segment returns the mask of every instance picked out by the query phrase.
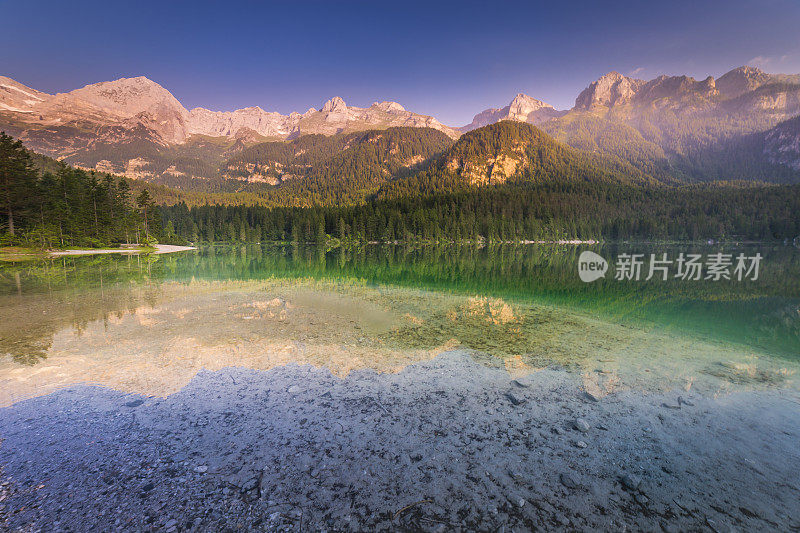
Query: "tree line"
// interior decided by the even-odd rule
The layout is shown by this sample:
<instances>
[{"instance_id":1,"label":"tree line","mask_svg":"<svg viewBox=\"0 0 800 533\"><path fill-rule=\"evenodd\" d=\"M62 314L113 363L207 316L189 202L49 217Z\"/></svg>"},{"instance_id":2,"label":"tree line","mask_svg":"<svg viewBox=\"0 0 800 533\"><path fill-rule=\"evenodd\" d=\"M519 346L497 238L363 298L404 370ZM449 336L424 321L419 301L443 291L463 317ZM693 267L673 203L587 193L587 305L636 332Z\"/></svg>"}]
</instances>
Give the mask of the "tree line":
<instances>
[{"instance_id":1,"label":"tree line","mask_svg":"<svg viewBox=\"0 0 800 533\"><path fill-rule=\"evenodd\" d=\"M699 185L680 187L642 186L597 182L567 183L517 184L495 187L478 187L450 193L414 194L421 191L405 188L402 195L382 197L375 196L363 204L349 206L285 207L211 205L189 207L184 203L162 208L163 220L180 236L194 242L261 242L276 241L299 242L489 241L588 239L607 240L705 240L712 239L774 241L800 237L800 186L735 187L712 185Z\"/></svg>"}]
</instances>

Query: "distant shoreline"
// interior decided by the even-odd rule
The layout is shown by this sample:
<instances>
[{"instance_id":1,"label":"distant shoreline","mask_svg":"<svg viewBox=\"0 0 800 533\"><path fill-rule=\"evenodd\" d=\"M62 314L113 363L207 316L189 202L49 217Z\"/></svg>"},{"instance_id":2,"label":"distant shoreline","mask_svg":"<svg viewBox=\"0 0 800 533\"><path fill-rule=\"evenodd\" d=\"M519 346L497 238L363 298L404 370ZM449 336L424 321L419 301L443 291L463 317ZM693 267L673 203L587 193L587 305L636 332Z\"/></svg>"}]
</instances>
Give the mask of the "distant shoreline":
<instances>
[{"instance_id":1,"label":"distant shoreline","mask_svg":"<svg viewBox=\"0 0 800 533\"><path fill-rule=\"evenodd\" d=\"M118 249L76 249L53 251L46 254L51 257L89 255L117 253L135 253L148 252L150 248L122 248ZM197 247L157 244L151 253L156 254L161 254L193 250Z\"/></svg>"}]
</instances>

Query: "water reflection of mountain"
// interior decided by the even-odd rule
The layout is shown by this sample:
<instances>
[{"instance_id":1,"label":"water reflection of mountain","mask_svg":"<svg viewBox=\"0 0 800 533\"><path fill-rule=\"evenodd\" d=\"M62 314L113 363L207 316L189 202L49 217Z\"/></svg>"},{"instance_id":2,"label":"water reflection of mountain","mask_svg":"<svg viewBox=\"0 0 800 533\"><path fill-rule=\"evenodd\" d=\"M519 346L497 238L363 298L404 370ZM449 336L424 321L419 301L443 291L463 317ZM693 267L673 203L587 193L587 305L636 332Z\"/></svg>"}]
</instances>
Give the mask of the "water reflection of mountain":
<instances>
[{"instance_id":1,"label":"water reflection of mountain","mask_svg":"<svg viewBox=\"0 0 800 533\"><path fill-rule=\"evenodd\" d=\"M324 250L318 247L213 247L195 253L145 257L99 256L0 266L1 348L19 361L33 362L45 354L54 333L68 326L79 332L87 323L125 313L144 305L155 305L161 296L160 282L216 281L303 278L425 289L471 296L498 297L514 302L562 306L616 321L646 322L660 327L704 335L720 340L736 342L783 355L800 355L800 253L792 247L757 248L764 257L760 279L755 282L720 281L714 282L671 280L620 282L608 279L585 285L576 274L578 254L586 247L564 246L507 246L486 247L464 246L367 246L359 250ZM623 246L591 247L608 259L622 252L691 252L688 248ZM756 253L754 248L736 248L726 252ZM693 251L705 254L716 252L718 248L704 247Z\"/></svg>"}]
</instances>

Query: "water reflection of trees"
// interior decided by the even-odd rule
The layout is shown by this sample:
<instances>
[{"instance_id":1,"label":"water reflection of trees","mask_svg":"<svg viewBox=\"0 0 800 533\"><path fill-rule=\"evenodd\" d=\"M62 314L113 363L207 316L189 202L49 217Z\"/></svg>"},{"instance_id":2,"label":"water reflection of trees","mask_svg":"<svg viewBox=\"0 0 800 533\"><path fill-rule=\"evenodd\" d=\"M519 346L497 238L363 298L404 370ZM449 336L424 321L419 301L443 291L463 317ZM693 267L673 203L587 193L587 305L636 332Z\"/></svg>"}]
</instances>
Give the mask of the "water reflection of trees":
<instances>
[{"instance_id":1,"label":"water reflection of trees","mask_svg":"<svg viewBox=\"0 0 800 533\"><path fill-rule=\"evenodd\" d=\"M216 279L244 279L279 277L345 279L473 295L501 297L513 301L552 304L592 313L607 319L636 322L645 321L676 329L757 346L791 355L800 355L800 253L792 247L725 247L725 253L742 252L750 256L758 250L764 257L759 281L687 281L674 279L624 282L614 281L611 271L605 279L589 284L581 282L577 275L578 256L586 247L567 245L500 245L488 247L468 246L366 246L353 250L336 249L325 252L321 247L235 247L235 254L224 248L210 248L192 257L190 270L200 277ZM616 245L590 247L610 260L623 252L650 253L669 252L673 258L680 252L706 255L722 250L716 247Z\"/></svg>"},{"instance_id":2,"label":"water reflection of trees","mask_svg":"<svg viewBox=\"0 0 800 533\"><path fill-rule=\"evenodd\" d=\"M577 259L584 246L363 246L359 248L326 250L315 246L236 246L204 248L196 253L155 256L115 256L69 257L52 260L0 266L0 351L28 364L45 357L55 333L70 326L79 334L90 322L124 314L144 305L155 306L161 297L160 282L176 282L309 278L426 289L473 296L497 297L520 303L530 302L565 306L613 320L647 321L667 327L757 346L789 355L800 355L800 252L790 247L757 248L763 257L761 278L756 282L698 282L675 280L617 282L609 278L585 285L577 276ZM591 248L609 259L623 252L668 252L671 248L621 245ZM717 248L706 247L698 249L674 248L677 252L716 253ZM756 249L735 249L750 254Z\"/></svg>"},{"instance_id":3,"label":"water reflection of trees","mask_svg":"<svg viewBox=\"0 0 800 533\"><path fill-rule=\"evenodd\" d=\"M30 365L46 358L55 334L69 327L75 334L80 335L90 323L100 320L107 324L111 317L119 318L143 305L154 306L159 300L160 289L158 281L164 277L155 258L131 257L120 258L97 257L85 258L69 258L4 265L0 270L0 355L8 355L17 363Z\"/></svg>"}]
</instances>

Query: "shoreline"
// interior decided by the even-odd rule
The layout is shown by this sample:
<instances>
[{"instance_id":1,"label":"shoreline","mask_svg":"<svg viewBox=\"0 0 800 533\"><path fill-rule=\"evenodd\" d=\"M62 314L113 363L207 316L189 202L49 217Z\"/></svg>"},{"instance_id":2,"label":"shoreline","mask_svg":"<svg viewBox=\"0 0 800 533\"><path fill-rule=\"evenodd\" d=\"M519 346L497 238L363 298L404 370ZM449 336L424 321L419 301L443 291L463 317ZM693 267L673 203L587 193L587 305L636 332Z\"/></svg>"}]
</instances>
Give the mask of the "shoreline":
<instances>
[{"instance_id":1,"label":"shoreline","mask_svg":"<svg viewBox=\"0 0 800 533\"><path fill-rule=\"evenodd\" d=\"M74 256L87 255L107 254L114 253L128 253L133 254L144 253L161 254L192 250L198 249L192 246L185 246L156 244L153 250L146 248L131 248L109 249L71 249L67 250L51 251L46 254L50 257Z\"/></svg>"},{"instance_id":2,"label":"shoreline","mask_svg":"<svg viewBox=\"0 0 800 533\"><path fill-rule=\"evenodd\" d=\"M339 379L324 368L293 364L262 371L234 367L199 372L184 388L163 398L125 393L99 386L75 386L0 409L0 460L7 484L1 522L12 528L99 530L286 530L419 530L423 531L524 529L553 530L790 530L800 523L800 454L796 445L800 423L800 398L794 389L744 390L716 396L682 389L665 392L630 390L598 396L587 395L579 375L553 366L516 379L479 353L457 350L385 375L364 369Z\"/></svg>"},{"instance_id":3,"label":"shoreline","mask_svg":"<svg viewBox=\"0 0 800 533\"><path fill-rule=\"evenodd\" d=\"M11 262L60 257L111 254L164 254L192 250L196 250L198 247L190 246L184 246L157 244L154 248L140 247L93 249L42 250L28 248L16 247L0 248L0 261L7 261Z\"/></svg>"}]
</instances>

